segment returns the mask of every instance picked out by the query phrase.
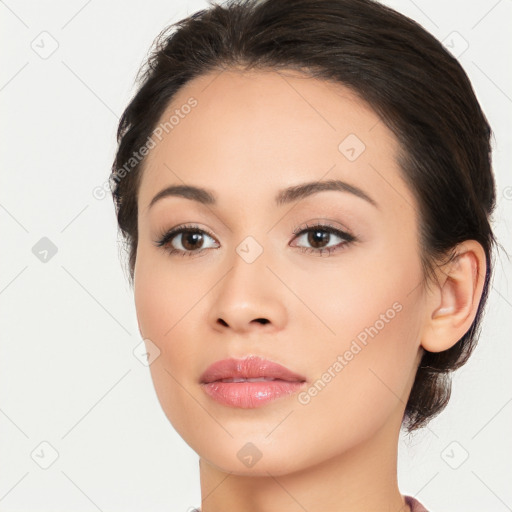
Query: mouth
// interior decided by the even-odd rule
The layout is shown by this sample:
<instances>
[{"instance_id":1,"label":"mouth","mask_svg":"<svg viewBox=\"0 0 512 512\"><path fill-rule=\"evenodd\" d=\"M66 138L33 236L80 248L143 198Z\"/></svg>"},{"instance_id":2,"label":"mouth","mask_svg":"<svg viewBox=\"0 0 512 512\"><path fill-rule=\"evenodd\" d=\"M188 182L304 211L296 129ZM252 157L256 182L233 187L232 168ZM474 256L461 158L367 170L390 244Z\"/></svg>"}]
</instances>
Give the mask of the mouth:
<instances>
[{"instance_id":1,"label":"mouth","mask_svg":"<svg viewBox=\"0 0 512 512\"><path fill-rule=\"evenodd\" d=\"M298 391L305 385L307 379L283 366L268 360L254 356L243 359L228 359L216 362L203 373L200 379L200 384L207 395L214 400L224 406L248 409L260 407L281 397L289 396Z\"/></svg>"},{"instance_id":2,"label":"mouth","mask_svg":"<svg viewBox=\"0 0 512 512\"><path fill-rule=\"evenodd\" d=\"M272 381L279 380L284 382L284 380L283 379L279 379L266 377L261 377L257 378L227 378L214 381L215 382L231 383L246 382L253 382Z\"/></svg>"}]
</instances>

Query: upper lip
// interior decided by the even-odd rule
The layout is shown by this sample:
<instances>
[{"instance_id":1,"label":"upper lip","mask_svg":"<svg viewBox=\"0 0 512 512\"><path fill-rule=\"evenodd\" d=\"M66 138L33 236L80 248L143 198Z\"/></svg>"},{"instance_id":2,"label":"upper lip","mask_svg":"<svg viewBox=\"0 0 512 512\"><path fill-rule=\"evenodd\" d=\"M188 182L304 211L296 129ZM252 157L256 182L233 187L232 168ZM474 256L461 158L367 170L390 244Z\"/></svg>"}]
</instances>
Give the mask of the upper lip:
<instances>
[{"instance_id":1,"label":"upper lip","mask_svg":"<svg viewBox=\"0 0 512 512\"><path fill-rule=\"evenodd\" d=\"M232 358L217 361L208 367L203 373L200 378L200 383L209 383L223 379L242 378L246 379L264 377L296 382L304 382L306 379L302 376L281 365L266 359L256 356L250 356L243 359L238 359Z\"/></svg>"}]
</instances>

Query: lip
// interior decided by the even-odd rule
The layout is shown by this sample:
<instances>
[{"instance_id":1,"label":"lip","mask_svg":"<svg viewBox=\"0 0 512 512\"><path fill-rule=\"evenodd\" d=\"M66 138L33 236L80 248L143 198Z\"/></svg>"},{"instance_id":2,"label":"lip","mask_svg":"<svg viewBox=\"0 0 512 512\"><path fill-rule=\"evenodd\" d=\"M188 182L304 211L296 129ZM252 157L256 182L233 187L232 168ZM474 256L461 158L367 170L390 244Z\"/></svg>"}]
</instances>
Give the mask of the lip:
<instances>
[{"instance_id":1,"label":"lip","mask_svg":"<svg viewBox=\"0 0 512 512\"><path fill-rule=\"evenodd\" d=\"M257 356L250 356L243 359L237 359L231 358L218 361L209 366L200 377L200 383L203 389L211 398L224 405L241 408L254 408L262 406L278 398L295 393L304 386L306 378L279 364ZM237 382L223 382L224 379L261 379L263 378L268 380Z\"/></svg>"},{"instance_id":2,"label":"lip","mask_svg":"<svg viewBox=\"0 0 512 512\"><path fill-rule=\"evenodd\" d=\"M256 356L249 356L243 359L239 359L231 358L218 361L209 366L203 373L200 378L200 383L209 383L223 379L240 378L259 378L263 377L277 379L290 382L302 382L306 380L304 377L275 362Z\"/></svg>"}]
</instances>

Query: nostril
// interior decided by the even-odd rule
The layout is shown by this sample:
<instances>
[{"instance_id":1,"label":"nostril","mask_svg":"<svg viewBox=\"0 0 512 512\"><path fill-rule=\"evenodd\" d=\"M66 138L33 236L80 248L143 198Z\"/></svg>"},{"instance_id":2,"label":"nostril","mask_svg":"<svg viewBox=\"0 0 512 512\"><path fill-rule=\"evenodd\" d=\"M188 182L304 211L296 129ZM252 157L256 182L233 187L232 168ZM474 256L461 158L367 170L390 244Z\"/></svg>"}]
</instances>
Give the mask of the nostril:
<instances>
[{"instance_id":1,"label":"nostril","mask_svg":"<svg viewBox=\"0 0 512 512\"><path fill-rule=\"evenodd\" d=\"M264 318L258 318L254 320L253 321L263 324L266 324L270 322L268 319ZM228 326L228 323L221 318L218 318L217 323L218 323L226 327Z\"/></svg>"}]
</instances>

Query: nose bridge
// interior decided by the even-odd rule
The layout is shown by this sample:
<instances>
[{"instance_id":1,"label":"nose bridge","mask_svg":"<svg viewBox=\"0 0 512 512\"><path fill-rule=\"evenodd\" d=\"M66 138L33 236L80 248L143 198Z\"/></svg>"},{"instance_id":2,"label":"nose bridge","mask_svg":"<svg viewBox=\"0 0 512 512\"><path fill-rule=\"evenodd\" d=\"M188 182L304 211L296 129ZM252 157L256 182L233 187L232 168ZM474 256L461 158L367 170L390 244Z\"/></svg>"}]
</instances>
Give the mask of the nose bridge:
<instances>
[{"instance_id":1,"label":"nose bridge","mask_svg":"<svg viewBox=\"0 0 512 512\"><path fill-rule=\"evenodd\" d=\"M268 252L262 242L258 241L254 235L247 235L239 244L234 247L233 252L228 258L228 263L230 266L230 270L226 277L222 286L223 292L227 295L236 295L241 303L251 303L255 304L260 300L259 297L265 297L269 298L268 293L269 279L271 275L267 268L268 260Z\"/></svg>"},{"instance_id":2,"label":"nose bridge","mask_svg":"<svg viewBox=\"0 0 512 512\"><path fill-rule=\"evenodd\" d=\"M262 324L270 323L277 327L281 328L285 317L285 309L279 287L276 278L266 266L270 264L269 252L263 244L262 235L246 235L239 244L234 247L233 252L226 258L229 269L217 286L214 300L212 305L211 320L217 325L229 326L237 330L245 330L255 323Z\"/></svg>"}]
</instances>

